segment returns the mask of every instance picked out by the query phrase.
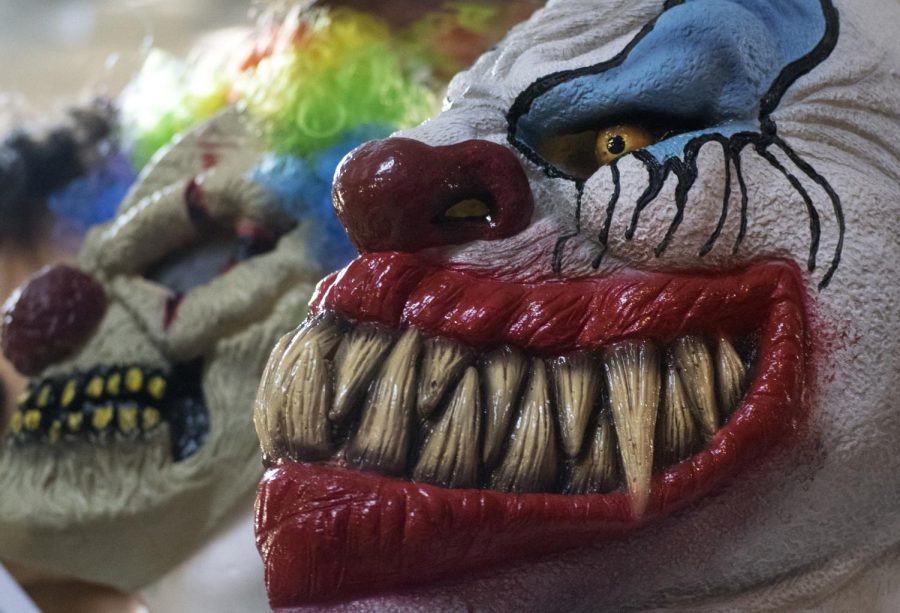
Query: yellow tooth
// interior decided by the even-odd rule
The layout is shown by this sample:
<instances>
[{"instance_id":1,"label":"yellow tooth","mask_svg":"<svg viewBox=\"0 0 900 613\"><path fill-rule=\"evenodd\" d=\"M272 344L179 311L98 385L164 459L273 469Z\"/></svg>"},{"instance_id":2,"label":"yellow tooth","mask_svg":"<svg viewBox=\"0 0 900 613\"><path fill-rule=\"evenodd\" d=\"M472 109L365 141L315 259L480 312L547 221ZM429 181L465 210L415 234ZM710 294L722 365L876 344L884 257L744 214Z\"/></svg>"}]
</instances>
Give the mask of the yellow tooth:
<instances>
[{"instance_id":1,"label":"yellow tooth","mask_svg":"<svg viewBox=\"0 0 900 613\"><path fill-rule=\"evenodd\" d=\"M161 400L165 397L167 382L162 376L156 375L149 379L147 386L147 390L151 397L157 400Z\"/></svg>"},{"instance_id":2,"label":"yellow tooth","mask_svg":"<svg viewBox=\"0 0 900 613\"><path fill-rule=\"evenodd\" d=\"M693 415L695 410L691 407L691 401L685 389L685 384L677 372L674 364L670 359L667 364L664 382L665 391L662 404L658 415L656 447L657 462L665 466L675 464L692 454L695 450L700 437Z\"/></svg>"},{"instance_id":3,"label":"yellow tooth","mask_svg":"<svg viewBox=\"0 0 900 613\"><path fill-rule=\"evenodd\" d=\"M125 382L127 390L131 392L139 392L143 388L144 382L144 376L142 371L138 367L133 367L128 369L125 376Z\"/></svg>"},{"instance_id":4,"label":"yellow tooth","mask_svg":"<svg viewBox=\"0 0 900 613\"><path fill-rule=\"evenodd\" d=\"M298 328L281 337L275 348L270 354L261 379L254 404L254 423L265 457L274 457L287 451L287 438L285 416L288 393L292 384L292 371L300 367L299 358L304 351L308 354L311 350L307 346L316 345L318 357L330 362L342 340L342 325L333 315L320 315L309 320Z\"/></svg>"},{"instance_id":5,"label":"yellow tooth","mask_svg":"<svg viewBox=\"0 0 900 613\"><path fill-rule=\"evenodd\" d=\"M592 436L588 439L588 448L583 456L574 462L566 490L570 494L582 494L605 493L616 489L620 482L615 435L609 413L604 413L599 416L597 424Z\"/></svg>"},{"instance_id":6,"label":"yellow tooth","mask_svg":"<svg viewBox=\"0 0 900 613\"><path fill-rule=\"evenodd\" d=\"M23 421L25 429L32 431L36 430L39 428L41 420L41 412L35 409L30 409L25 412Z\"/></svg>"},{"instance_id":7,"label":"yellow tooth","mask_svg":"<svg viewBox=\"0 0 900 613\"><path fill-rule=\"evenodd\" d=\"M730 415L737 405L743 393L747 371L741 359L730 342L726 338L720 337L718 344L716 363L717 383L721 408L726 415Z\"/></svg>"},{"instance_id":8,"label":"yellow tooth","mask_svg":"<svg viewBox=\"0 0 900 613\"><path fill-rule=\"evenodd\" d=\"M518 405L519 392L528 370L528 361L518 349L508 347L493 352L485 356L482 361L482 367L486 417L484 435L483 460L487 468L493 468L500 459L501 451L508 438L509 425Z\"/></svg>"},{"instance_id":9,"label":"yellow tooth","mask_svg":"<svg viewBox=\"0 0 900 613\"><path fill-rule=\"evenodd\" d=\"M71 378L64 386L61 397L61 406L66 409L73 401L76 395L77 389L77 380Z\"/></svg>"},{"instance_id":10,"label":"yellow tooth","mask_svg":"<svg viewBox=\"0 0 900 613\"><path fill-rule=\"evenodd\" d=\"M596 406L603 383L601 367L593 356L585 354L575 354L559 358L552 362L552 377L560 428L564 451L569 457L574 458L578 456L582 446L589 419Z\"/></svg>"},{"instance_id":11,"label":"yellow tooth","mask_svg":"<svg viewBox=\"0 0 900 613\"><path fill-rule=\"evenodd\" d=\"M37 397L36 403L39 408L44 408L48 405L50 397L51 389L50 385L44 385L40 390Z\"/></svg>"},{"instance_id":12,"label":"yellow tooth","mask_svg":"<svg viewBox=\"0 0 900 613\"><path fill-rule=\"evenodd\" d=\"M83 421L83 416L84 416L82 412L74 412L68 414L67 418L67 422L68 428L71 432L78 432L81 428Z\"/></svg>"},{"instance_id":13,"label":"yellow tooth","mask_svg":"<svg viewBox=\"0 0 900 613\"><path fill-rule=\"evenodd\" d=\"M335 394L334 405L327 416L333 421L340 422L346 418L377 373L378 369L393 341L390 335L373 326L362 326L349 332L337 352L335 359Z\"/></svg>"},{"instance_id":14,"label":"yellow tooth","mask_svg":"<svg viewBox=\"0 0 900 613\"><path fill-rule=\"evenodd\" d=\"M264 457L269 458L276 456L283 448L284 436L284 421L283 417L286 392L290 384L284 380L286 370L281 367L283 355L293 338L293 334L286 334L278 342L269 357L261 378L254 403L254 424L263 452ZM292 366L288 366L287 373L289 373Z\"/></svg>"},{"instance_id":15,"label":"yellow tooth","mask_svg":"<svg viewBox=\"0 0 900 613\"><path fill-rule=\"evenodd\" d=\"M632 512L635 517L642 516L649 501L654 453L653 447L660 393L659 359L656 348L650 342L627 342L612 347L606 351L605 366L609 390L610 407L619 445L620 458L627 487L631 496Z\"/></svg>"},{"instance_id":16,"label":"yellow tooth","mask_svg":"<svg viewBox=\"0 0 900 613\"><path fill-rule=\"evenodd\" d=\"M290 382L285 401L283 419L287 446L293 459L320 459L329 456L331 451L331 431L326 414L332 405L332 389L330 364L319 354L319 346L310 342L299 355L296 363L290 374Z\"/></svg>"},{"instance_id":17,"label":"yellow tooth","mask_svg":"<svg viewBox=\"0 0 900 613\"><path fill-rule=\"evenodd\" d=\"M113 418L114 410L111 405L105 405L94 410L92 420L92 424L95 430L103 430L109 425Z\"/></svg>"},{"instance_id":18,"label":"yellow tooth","mask_svg":"<svg viewBox=\"0 0 900 613\"><path fill-rule=\"evenodd\" d=\"M553 484L557 476L559 464L557 454L555 425L545 364L542 359L533 359L532 372L521 403L519 414L512 428L505 456L493 474L491 480L493 489L519 493L547 491Z\"/></svg>"},{"instance_id":19,"label":"yellow tooth","mask_svg":"<svg viewBox=\"0 0 900 613\"><path fill-rule=\"evenodd\" d=\"M18 397L16 401L16 406L21 409L24 409L28 402L31 394L27 391L21 393Z\"/></svg>"},{"instance_id":20,"label":"yellow tooth","mask_svg":"<svg viewBox=\"0 0 900 613\"><path fill-rule=\"evenodd\" d=\"M410 328L403 333L383 363L380 372L369 389L358 430L348 443L346 454L349 461L359 466L391 473L401 473L406 465L412 429L417 377L417 367L421 340L417 332Z\"/></svg>"},{"instance_id":21,"label":"yellow tooth","mask_svg":"<svg viewBox=\"0 0 900 613\"><path fill-rule=\"evenodd\" d=\"M61 436L62 426L61 422L58 420L54 420L51 425L48 434L50 443L54 443L58 442Z\"/></svg>"},{"instance_id":22,"label":"yellow tooth","mask_svg":"<svg viewBox=\"0 0 900 613\"><path fill-rule=\"evenodd\" d=\"M137 427L137 408L133 406L121 406L118 411L118 427L121 432L125 433L129 433Z\"/></svg>"},{"instance_id":23,"label":"yellow tooth","mask_svg":"<svg viewBox=\"0 0 900 613\"><path fill-rule=\"evenodd\" d=\"M23 425L23 413L17 410L12 414L10 424L10 431L14 434L18 434L21 432Z\"/></svg>"},{"instance_id":24,"label":"yellow tooth","mask_svg":"<svg viewBox=\"0 0 900 613\"><path fill-rule=\"evenodd\" d=\"M99 376L94 376L89 381L85 389L86 395L91 398L98 398L102 395L104 388L104 380Z\"/></svg>"},{"instance_id":25,"label":"yellow tooth","mask_svg":"<svg viewBox=\"0 0 900 613\"><path fill-rule=\"evenodd\" d=\"M161 417L159 410L154 407L147 407L143 409L142 422L142 426L145 431L151 429L160 423Z\"/></svg>"},{"instance_id":26,"label":"yellow tooth","mask_svg":"<svg viewBox=\"0 0 900 613\"><path fill-rule=\"evenodd\" d=\"M473 367L469 367L451 395L447 406L430 431L423 446L421 455L413 473L413 479L451 488L477 487L480 455L479 450L481 415L480 386L478 371Z\"/></svg>"},{"instance_id":27,"label":"yellow tooth","mask_svg":"<svg viewBox=\"0 0 900 613\"><path fill-rule=\"evenodd\" d=\"M715 372L711 356L703 341L695 337L684 337L677 340L674 347L675 363L676 369L684 384L686 394L691 402L691 407L695 412L695 418L705 440L709 440L718 430L720 420L716 396Z\"/></svg>"},{"instance_id":28,"label":"yellow tooth","mask_svg":"<svg viewBox=\"0 0 900 613\"><path fill-rule=\"evenodd\" d=\"M107 379L106 384L106 388L107 394L111 396L117 396L120 392L122 379L122 375L118 372L113 372Z\"/></svg>"},{"instance_id":29,"label":"yellow tooth","mask_svg":"<svg viewBox=\"0 0 900 613\"><path fill-rule=\"evenodd\" d=\"M424 344L420 363L421 369L418 390L418 411L421 417L426 418L431 416L446 391L456 382L471 359L471 354L464 346L450 340L437 337L428 340Z\"/></svg>"}]
</instances>

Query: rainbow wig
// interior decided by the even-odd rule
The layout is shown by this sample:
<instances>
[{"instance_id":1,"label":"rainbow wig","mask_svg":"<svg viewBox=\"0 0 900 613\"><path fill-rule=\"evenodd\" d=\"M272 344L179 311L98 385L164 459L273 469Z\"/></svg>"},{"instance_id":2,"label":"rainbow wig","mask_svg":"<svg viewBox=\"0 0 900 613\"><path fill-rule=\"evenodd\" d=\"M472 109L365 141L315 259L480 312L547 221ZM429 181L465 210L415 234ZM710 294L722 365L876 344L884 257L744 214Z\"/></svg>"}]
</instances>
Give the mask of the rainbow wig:
<instances>
[{"instance_id":1,"label":"rainbow wig","mask_svg":"<svg viewBox=\"0 0 900 613\"><path fill-rule=\"evenodd\" d=\"M243 108L259 128L269 153L250 177L278 197L286 211L299 220L314 220L323 230L316 233L322 265L339 267L356 255L331 208L331 182L338 163L348 152L362 143L420 123L437 111L447 78L500 35L502 14L491 2L446 2L444 6L399 32L377 16L348 9L294 9L284 19L265 18L238 52L231 48L208 51L183 62L157 49L149 54L142 69L120 96L121 149L128 153L134 172L123 168L121 155L53 197L58 211L83 210L85 201L104 204L91 212L90 223L106 221L114 212L108 203L119 200L142 167L178 134L209 118L230 104Z\"/></svg>"}]
</instances>

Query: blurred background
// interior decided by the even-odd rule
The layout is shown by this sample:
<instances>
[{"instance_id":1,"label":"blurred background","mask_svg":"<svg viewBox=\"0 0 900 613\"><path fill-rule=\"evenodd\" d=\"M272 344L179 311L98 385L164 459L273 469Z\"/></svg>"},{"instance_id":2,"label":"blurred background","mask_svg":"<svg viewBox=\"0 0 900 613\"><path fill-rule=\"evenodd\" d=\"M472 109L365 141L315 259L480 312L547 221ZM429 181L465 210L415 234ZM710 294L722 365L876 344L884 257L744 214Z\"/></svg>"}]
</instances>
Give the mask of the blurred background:
<instances>
[{"instance_id":1,"label":"blurred background","mask_svg":"<svg viewBox=\"0 0 900 613\"><path fill-rule=\"evenodd\" d=\"M101 94L114 98L141 67L151 49L157 47L183 57L199 40L213 32L250 25L255 8L248 0L0 0L0 139L6 145L19 129L29 136L66 119L65 110ZM31 274L45 264L73 259L81 235L59 230L41 198L10 196L19 191L9 172L0 172L0 295L1 303ZM25 382L0 355L0 431L4 430L5 416ZM0 171L9 169L9 156L0 155Z\"/></svg>"},{"instance_id":2,"label":"blurred background","mask_svg":"<svg viewBox=\"0 0 900 613\"><path fill-rule=\"evenodd\" d=\"M0 0L0 304L43 265L73 261L84 233L92 224L107 220L150 156L176 133L205 118L236 98L249 104L283 94L278 83L294 83L292 98L280 101L283 112L272 120L301 117L290 111L306 93L320 86L330 95L343 95L346 106L355 112L366 111L353 95L333 87L339 73L318 63L305 81L292 80L297 74L262 71L267 57L284 53L301 55L307 28L302 22L279 30L271 19L282 19L291 7L315 5L311 0ZM437 110L446 81L542 4L542 0L318 0L328 10L341 6L380 22L391 53L352 55L362 46L351 44L344 60L350 66L364 60L389 69L370 81L397 83L410 100L380 101L390 107L375 114L392 131L404 124L390 113L408 105L410 126ZM146 610L136 596L31 569L7 567L44 612L135 613ZM224 50L242 60L239 70L262 75L249 83L261 91L236 89L219 74L222 64L204 68L198 51ZM26 382L0 354L0 436ZM331 172L318 178L329 216ZM303 153L309 157L336 144L315 142ZM333 96L311 114L320 119L333 104ZM4 610L4 574L0 571L0 610ZM332 168L344 153L327 166L317 157L317 168ZM290 125L280 133L286 138L298 132ZM373 29L355 17L364 32Z\"/></svg>"},{"instance_id":3,"label":"blurred background","mask_svg":"<svg viewBox=\"0 0 900 613\"><path fill-rule=\"evenodd\" d=\"M13 117L43 115L71 102L76 96L99 92L115 93L134 75L151 47L160 47L180 56L185 54L201 37L214 30L252 22L247 15L254 11L252 3L244 0L0 0L0 68L0 127L8 126Z\"/></svg>"},{"instance_id":4,"label":"blurred background","mask_svg":"<svg viewBox=\"0 0 900 613\"><path fill-rule=\"evenodd\" d=\"M338 105L347 115L363 113L355 123L380 123L393 129L414 125L438 110L446 81L542 4L537 0L0 0L0 303L31 274L49 263L72 261L87 228L111 218L119 202L152 155L175 135L236 101L271 117L264 118L283 144L275 149L308 156L339 142L309 135L329 128ZM279 29L278 24L292 14L318 13L309 7L358 17L345 17L335 31L353 32L348 39L337 36L327 57L348 62L344 67L323 63L291 74L292 60L265 61L272 54L282 57L302 56L309 23ZM0 435L24 381L0 355ZM380 68L377 85L391 96L360 97L359 79L340 79L342 67L353 75L357 63L372 75ZM390 54L357 51L380 40L390 40ZM331 174L319 180L329 217ZM270 66L288 66L288 73Z\"/></svg>"}]
</instances>

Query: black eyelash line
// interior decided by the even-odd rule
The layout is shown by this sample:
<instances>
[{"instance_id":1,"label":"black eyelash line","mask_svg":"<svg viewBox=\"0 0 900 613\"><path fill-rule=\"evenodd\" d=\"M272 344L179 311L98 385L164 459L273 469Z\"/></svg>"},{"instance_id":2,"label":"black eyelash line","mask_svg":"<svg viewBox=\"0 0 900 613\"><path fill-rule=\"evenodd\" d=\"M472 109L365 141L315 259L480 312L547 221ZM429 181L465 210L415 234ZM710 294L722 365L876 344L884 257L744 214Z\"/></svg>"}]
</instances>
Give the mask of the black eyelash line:
<instances>
[{"instance_id":1,"label":"black eyelash line","mask_svg":"<svg viewBox=\"0 0 900 613\"><path fill-rule=\"evenodd\" d=\"M749 200L747 186L743 174L742 164L740 156L740 149L735 147L736 143L733 140L728 143L726 150L733 164L738 181L739 189L741 193L740 225L738 235L732 250L732 254L736 255L746 235L748 219L748 210Z\"/></svg>"},{"instance_id":2,"label":"black eyelash line","mask_svg":"<svg viewBox=\"0 0 900 613\"><path fill-rule=\"evenodd\" d=\"M732 163L728 151L728 144L723 142L724 169L726 174L723 198L723 205L719 220L713 232L710 237L700 250L699 256L703 257L709 253L713 248L723 230L728 216L730 200L732 191L731 178L731 171Z\"/></svg>"},{"instance_id":3,"label":"black eyelash line","mask_svg":"<svg viewBox=\"0 0 900 613\"><path fill-rule=\"evenodd\" d=\"M619 199L621 193L620 174L618 167L617 162L613 162L610 167L614 189L613 193L607 206L606 215L603 227L598 237L601 247L600 251L593 261L592 266L595 270L599 267L606 252L609 232L616 205Z\"/></svg>"},{"instance_id":4,"label":"black eyelash line","mask_svg":"<svg viewBox=\"0 0 900 613\"><path fill-rule=\"evenodd\" d=\"M819 287L823 289L828 286L840 263L846 228L845 220L840 198L834 189L824 177L816 172L814 168L781 139L775 135L773 144L781 149L791 161L795 165L811 180L821 187L829 197L839 229L838 242L836 246L835 255L831 265Z\"/></svg>"},{"instance_id":5,"label":"black eyelash line","mask_svg":"<svg viewBox=\"0 0 900 613\"><path fill-rule=\"evenodd\" d=\"M761 156L771 165L784 175L792 186L800 195L804 201L808 210L810 225L811 243L808 264L808 269L810 272L816 269L816 258L818 251L821 233L819 216L812 199L799 180L778 161L777 158L768 151L769 144L757 143L756 148L757 153Z\"/></svg>"},{"instance_id":6,"label":"black eyelash line","mask_svg":"<svg viewBox=\"0 0 900 613\"><path fill-rule=\"evenodd\" d=\"M731 175L732 165L741 196L739 232L731 253L737 254L747 232L749 198L740 157L748 145L769 164L784 176L806 204L811 234L808 268L811 273L816 269L821 235L820 216L812 198L799 179L768 150L773 146L781 151L802 174L821 188L830 199L838 229L838 240L830 265L818 286L821 291L827 288L840 265L846 228L841 199L827 180L778 136L776 124L771 117L789 87L828 58L836 46L839 34L839 15L831 0L820 0L825 22L825 31L821 40L811 52L784 68L760 102L760 132L741 132L728 137L718 134L707 134L691 140L685 145L683 158L670 158L661 163L643 149L630 154L643 163L648 172L648 186L638 199L629 225L625 233L626 240L633 240L643 211L658 197L671 172L679 179L675 191L676 213L663 239L653 251L658 258L666 251L682 222L689 195L698 175L697 157L702 146L710 142L719 142L723 147L726 173L722 209L717 225L698 255L702 258L712 251L722 232L728 217L733 185ZM592 66L554 73L536 81L517 98L507 113L509 142L548 176L574 181L579 195L575 215L575 232L559 237L554 249L553 269L558 275L561 271L565 244L580 232L583 195L585 180L573 176L547 162L530 146L517 137L519 120L528 113L536 99L557 85L580 76L600 74L622 64L635 46L654 29L658 17L643 28L625 48L611 60ZM600 250L592 262L594 270L599 267L607 251L612 218L621 193L620 174L616 161L610 166L614 189L598 239ZM666 0L663 12L681 4L685 0Z\"/></svg>"},{"instance_id":7,"label":"black eyelash line","mask_svg":"<svg viewBox=\"0 0 900 613\"><path fill-rule=\"evenodd\" d=\"M562 264L564 256L564 249L569 240L579 235L581 231L581 221L582 205L585 181L576 181L576 189L577 193L575 219L575 230L571 233L562 236L558 238L554 248L554 252L552 266L553 272L560 275L562 268Z\"/></svg>"}]
</instances>

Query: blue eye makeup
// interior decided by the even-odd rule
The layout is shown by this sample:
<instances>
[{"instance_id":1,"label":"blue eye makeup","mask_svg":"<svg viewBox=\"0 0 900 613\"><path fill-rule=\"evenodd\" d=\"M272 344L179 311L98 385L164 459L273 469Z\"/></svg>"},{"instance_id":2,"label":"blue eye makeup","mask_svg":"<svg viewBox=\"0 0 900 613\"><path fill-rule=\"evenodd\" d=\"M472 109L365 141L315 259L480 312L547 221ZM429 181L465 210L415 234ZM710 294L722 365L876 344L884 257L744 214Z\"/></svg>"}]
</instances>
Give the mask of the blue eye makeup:
<instances>
[{"instance_id":1,"label":"blue eye makeup","mask_svg":"<svg viewBox=\"0 0 900 613\"><path fill-rule=\"evenodd\" d=\"M632 239L642 211L656 198L669 174L677 175L676 216L655 254L662 255L680 225L689 192L697 177L696 156L702 144L720 142L726 159L726 195L721 221L700 253L701 257L711 250L723 228L732 187L732 170L741 193L741 230L735 245L736 252L746 232L747 190L741 172L740 155L748 146L785 176L807 205L811 237L809 270L815 270L820 233L818 212L796 175L805 175L823 188L829 195L839 221L841 244L844 231L840 200L827 183L779 137L772 115L789 86L830 56L838 37L838 14L829 0L668 0L658 18L643 28L620 54L603 63L547 75L524 90L508 112L509 141L550 176L574 181L581 191L585 181L603 166L610 166L614 182L618 183L617 160L630 155L644 163L649 173L649 185L638 202L625 238ZM604 252L616 196L611 203L606 226L598 239ZM782 165L768 149L773 146L791 159L793 170ZM840 260L840 245L821 285L826 287ZM599 266L602 251L594 263Z\"/></svg>"}]
</instances>

